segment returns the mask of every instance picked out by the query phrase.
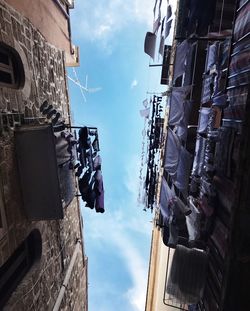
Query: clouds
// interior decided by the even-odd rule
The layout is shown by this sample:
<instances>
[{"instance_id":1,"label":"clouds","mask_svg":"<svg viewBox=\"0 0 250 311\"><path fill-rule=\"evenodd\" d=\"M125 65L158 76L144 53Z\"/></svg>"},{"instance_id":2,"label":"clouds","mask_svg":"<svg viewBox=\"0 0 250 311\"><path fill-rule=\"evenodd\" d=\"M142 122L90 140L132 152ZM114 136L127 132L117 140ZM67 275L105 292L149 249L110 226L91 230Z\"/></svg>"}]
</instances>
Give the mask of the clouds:
<instances>
[{"instance_id":1,"label":"clouds","mask_svg":"<svg viewBox=\"0 0 250 311\"><path fill-rule=\"evenodd\" d=\"M75 0L75 8L71 13L73 42L80 46L82 73L86 71L91 74L92 79L98 78L97 85L104 86L104 91L93 95L89 96L87 105L79 112L78 97L74 93L76 111L75 116L77 125L83 122L97 126L101 145L101 155L103 159L103 169L105 193L105 213L101 215L85 207L83 211L85 240L87 256L89 256L89 271L90 295L89 303L91 311L109 311L113 310L126 311L140 311L144 309L146 296L147 276L150 247L152 213L143 213L142 207L137 205L137 200L139 181L140 155L141 145L141 129L143 122L139 116L137 103L144 99L145 74L143 70L148 64L147 56L143 54L143 41L147 30L152 28L154 0L97 0L89 1Z\"/></svg>"},{"instance_id":2,"label":"clouds","mask_svg":"<svg viewBox=\"0 0 250 311\"><path fill-rule=\"evenodd\" d=\"M98 43L103 48L110 49L113 43L115 36L120 35L122 31L132 29L137 24L145 25L145 28L151 27L153 18L153 12L149 8L153 7L153 0L105 0L83 1L78 0L76 3L75 8L72 12L72 16L77 23L77 27L74 28L73 33L73 37L80 39L84 39L89 41ZM122 40L122 36L118 39Z\"/></svg>"},{"instance_id":3,"label":"clouds","mask_svg":"<svg viewBox=\"0 0 250 311\"><path fill-rule=\"evenodd\" d=\"M119 256L120 260L119 269L127 271L127 280L122 279L118 282L123 282L126 290L117 294L117 296L122 295L127 305L127 310L124 305L124 310L139 311L143 310L145 306L147 280L149 249L149 245L152 224L150 223L151 215L145 213L136 205L138 182L137 172L139 159L137 155L131 155L127 162L123 179L120 182L124 192L124 201L122 198L119 200L111 198L107 198L109 203L109 207L113 206L116 210L111 210L107 209L105 213L99 217L93 211L83 211L84 215L89 212L88 221L85 225L85 231L87 232L89 243L87 247L90 253L92 248L101 252L109 251L109 257L114 252ZM103 298L106 301L109 294L108 289L102 288L102 292ZM93 288L95 285L95 280L90 280ZM116 288L118 285L112 283L112 287ZM98 264L102 265L102 261L98 261ZM91 264L91 256L88 264ZM105 272L105 267L101 268ZM109 310L113 310L111 306Z\"/></svg>"},{"instance_id":4,"label":"clouds","mask_svg":"<svg viewBox=\"0 0 250 311\"><path fill-rule=\"evenodd\" d=\"M122 295L129 307L128 309L132 311L139 311L143 310L145 305L147 281L148 263L149 250L145 255L145 249L148 249L148 243L151 224L144 218L141 209L138 214L135 209L134 213L134 217L128 216L130 202L127 202L127 206L117 206L118 211L114 213L107 213L103 215L102 219L97 218L97 215L93 215L92 220L88 219L88 224L85 223L86 232L88 230L89 242L93 245L88 245L89 253L91 247L95 247L95 253L98 247L100 252L107 252L109 249L109 257L114 252L119 255L121 262L119 266L119 269L127 271L127 280L121 279L118 281L124 283L124 287L127 287L126 291L117 293L117 296ZM108 298L110 289L103 287L101 295L102 295L105 302ZM91 278L92 290L95 288L95 280ZM133 218L133 226L131 229L129 218ZM143 232L137 232L137 227L144 228ZM116 288L117 284L114 283L114 277L113 279L112 287ZM100 269L105 273L106 266ZM100 260L98 264L101 265L102 261ZM129 287L128 283L133 284ZM89 265L91 265L91 256ZM140 241L140 245L138 245L138 241ZM111 274L114 273L109 270ZM96 270L96 264L94 268Z\"/></svg>"},{"instance_id":5,"label":"clouds","mask_svg":"<svg viewBox=\"0 0 250 311\"><path fill-rule=\"evenodd\" d=\"M138 82L135 78L131 83L131 87L130 85L131 89L134 89L138 84Z\"/></svg>"},{"instance_id":6,"label":"clouds","mask_svg":"<svg viewBox=\"0 0 250 311\"><path fill-rule=\"evenodd\" d=\"M143 310L145 306L146 293L147 281L147 268L148 258L144 258L140 253L137 246L136 248L132 242L125 237L123 242L125 247L121 250L129 272L132 279L133 287L129 288L125 295L130 303L133 309L131 310L139 311ZM120 240L121 236L119 239Z\"/></svg>"}]
</instances>

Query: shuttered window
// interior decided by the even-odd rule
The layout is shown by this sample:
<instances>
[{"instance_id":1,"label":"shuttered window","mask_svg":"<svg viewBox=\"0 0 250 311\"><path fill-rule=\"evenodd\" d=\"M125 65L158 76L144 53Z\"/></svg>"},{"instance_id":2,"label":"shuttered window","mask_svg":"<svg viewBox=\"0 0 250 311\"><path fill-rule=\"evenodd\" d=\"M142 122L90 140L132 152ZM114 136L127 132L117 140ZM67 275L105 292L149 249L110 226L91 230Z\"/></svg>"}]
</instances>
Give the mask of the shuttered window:
<instances>
[{"instance_id":1,"label":"shuttered window","mask_svg":"<svg viewBox=\"0 0 250 311\"><path fill-rule=\"evenodd\" d=\"M8 47L7 46L0 43L0 87L3 87L18 88L23 84L24 76L24 71L22 63L20 57L17 52L15 52L12 48Z\"/></svg>"}]
</instances>

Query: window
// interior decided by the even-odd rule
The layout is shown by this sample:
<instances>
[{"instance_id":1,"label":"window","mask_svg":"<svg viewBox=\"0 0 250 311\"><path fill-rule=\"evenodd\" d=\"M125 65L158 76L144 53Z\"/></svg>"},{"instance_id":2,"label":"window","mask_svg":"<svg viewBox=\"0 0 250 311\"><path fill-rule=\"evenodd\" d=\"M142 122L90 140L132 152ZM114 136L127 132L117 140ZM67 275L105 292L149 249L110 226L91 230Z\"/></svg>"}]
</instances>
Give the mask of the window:
<instances>
[{"instance_id":1,"label":"window","mask_svg":"<svg viewBox=\"0 0 250 311\"><path fill-rule=\"evenodd\" d=\"M24 70L22 62L20 57L18 53L12 48L2 43L0 43L0 87L7 87L14 88L18 89L24 85Z\"/></svg>"},{"instance_id":2,"label":"window","mask_svg":"<svg viewBox=\"0 0 250 311\"><path fill-rule=\"evenodd\" d=\"M33 264L41 258L42 250L42 241L40 232L35 228L9 258L0 268L0 310L2 310L4 306L9 299L11 295L14 291L23 278L33 265Z\"/></svg>"}]
</instances>

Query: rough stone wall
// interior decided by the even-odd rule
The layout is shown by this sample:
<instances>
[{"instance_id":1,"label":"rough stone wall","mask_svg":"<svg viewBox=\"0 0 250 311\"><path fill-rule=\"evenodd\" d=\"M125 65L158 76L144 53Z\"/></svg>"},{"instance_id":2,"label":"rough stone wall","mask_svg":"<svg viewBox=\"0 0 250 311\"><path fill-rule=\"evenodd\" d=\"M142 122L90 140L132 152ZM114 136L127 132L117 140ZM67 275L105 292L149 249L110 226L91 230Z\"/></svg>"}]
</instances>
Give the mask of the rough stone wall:
<instances>
[{"instance_id":1,"label":"rough stone wall","mask_svg":"<svg viewBox=\"0 0 250 311\"><path fill-rule=\"evenodd\" d=\"M39 107L46 98L51 103L62 112L64 117L67 118L68 113L67 109L68 99L65 81L64 60L63 52L55 48L46 42L41 34L29 23L28 19L22 16L1 1L0 2L0 41L18 50L21 57L25 68L26 79L24 88L21 90L13 90L10 92L4 88L0 89L0 110L4 109L8 110L15 109L26 113L26 116L39 116Z\"/></svg>"},{"instance_id":2,"label":"rough stone wall","mask_svg":"<svg viewBox=\"0 0 250 311\"><path fill-rule=\"evenodd\" d=\"M13 132L10 128L0 133L0 207L3 226L0 232L0 267L35 227L40 230L42 238L42 259L32 267L9 300L6 310L51 310L55 302L67 270L77 239L81 238L81 232L79 218L79 208L77 198L65 209L65 215L63 220L31 222L27 220L23 211L13 140ZM22 89L17 90L4 87L0 87L0 114L13 112L24 113L24 117L40 118L38 122L44 122L39 107L46 98L60 112L67 123L69 121L68 96L65 75L64 54L46 42L38 30L31 25L28 19L24 17L7 5L4 1L0 0L0 41L14 48L20 54L25 70L25 83ZM62 310L83 310L86 303L86 271L82 252L78 255L63 303Z\"/></svg>"}]
</instances>

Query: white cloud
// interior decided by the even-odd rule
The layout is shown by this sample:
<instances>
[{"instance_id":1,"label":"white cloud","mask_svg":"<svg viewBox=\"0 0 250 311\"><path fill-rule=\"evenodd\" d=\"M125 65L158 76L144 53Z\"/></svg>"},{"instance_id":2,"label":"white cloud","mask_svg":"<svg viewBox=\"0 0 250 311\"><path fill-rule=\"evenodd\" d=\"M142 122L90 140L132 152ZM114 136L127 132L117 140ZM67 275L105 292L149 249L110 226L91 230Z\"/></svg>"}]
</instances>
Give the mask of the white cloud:
<instances>
[{"instance_id":1,"label":"white cloud","mask_svg":"<svg viewBox=\"0 0 250 311\"><path fill-rule=\"evenodd\" d=\"M134 245L132 241L126 237L127 236L123 234L117 237L117 246L124 245L120 250L133 282L133 287L127 291L126 296L134 310L136 311L140 311L144 309L146 297L147 280L148 262L147 258L142 257L139 251Z\"/></svg>"},{"instance_id":2,"label":"white cloud","mask_svg":"<svg viewBox=\"0 0 250 311\"><path fill-rule=\"evenodd\" d=\"M138 84L138 82L135 78L131 83L131 89L135 88Z\"/></svg>"},{"instance_id":3,"label":"white cloud","mask_svg":"<svg viewBox=\"0 0 250 311\"><path fill-rule=\"evenodd\" d=\"M91 235L91 240L95 241L95 248L107 249L114 249L115 253L119 255L122 260L123 264L128 272L128 277L132 282L132 286L127 291L124 296L130 305L132 311L139 311L143 310L145 306L147 282L148 264L149 263L148 254L144 254L133 231L136 232L136 226L134 231L128 224L130 223L129 215L123 215L120 210L115 213L104 214L102 218L97 218L95 214L93 218L93 223L88 221L88 235ZM148 239L147 243L151 240L149 239L151 225L147 222L148 228L144 225L145 231L140 233L140 244L143 244ZM133 220L134 225L139 226L143 219L136 224ZM94 280L90 280L90 281L94 288ZM112 256L112 252L107 255ZM105 287L101 290L105 291ZM102 294L106 297L105 293ZM147 247L149 251L149 245Z\"/></svg>"},{"instance_id":4,"label":"white cloud","mask_svg":"<svg viewBox=\"0 0 250 311\"><path fill-rule=\"evenodd\" d=\"M139 175L140 163L140 159L138 155L131 155L130 159L131 160L127 161L126 172L126 177L124 181L127 189L131 194L134 201L138 200L137 199L139 187Z\"/></svg>"},{"instance_id":5,"label":"white cloud","mask_svg":"<svg viewBox=\"0 0 250 311\"><path fill-rule=\"evenodd\" d=\"M145 24L145 32L147 28L151 29L153 21L153 12L154 0L105 0L83 1L79 1L76 3L75 8L72 12L72 30L73 36L79 39L83 38L88 40L98 42L102 47L109 49L112 44L115 35L119 34L120 31L127 27L132 28L136 23Z\"/></svg>"},{"instance_id":6,"label":"white cloud","mask_svg":"<svg viewBox=\"0 0 250 311\"><path fill-rule=\"evenodd\" d=\"M145 306L147 282L147 278L149 259L150 241L152 224L150 222L152 215L147 215L136 205L137 195L137 190L138 178L137 173L139 160L138 156L134 155L127 162L126 173L123 180L124 190L124 200L120 200L119 202L109 201L109 206L115 206L115 211L110 212L109 208L100 218L92 210L85 224L86 233L92 241L96 241L92 247L103 249L114 249L115 253L119 255L122 260L124 267L128 272L128 278L132 282L132 286L125 292L123 297L127 300L131 307L130 311L139 311L143 310ZM93 280L89 280L94 287ZM110 252L108 255L113 256ZM106 297L105 293L102 294Z\"/></svg>"}]
</instances>

